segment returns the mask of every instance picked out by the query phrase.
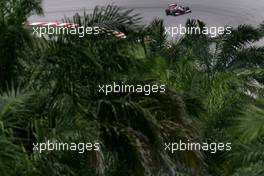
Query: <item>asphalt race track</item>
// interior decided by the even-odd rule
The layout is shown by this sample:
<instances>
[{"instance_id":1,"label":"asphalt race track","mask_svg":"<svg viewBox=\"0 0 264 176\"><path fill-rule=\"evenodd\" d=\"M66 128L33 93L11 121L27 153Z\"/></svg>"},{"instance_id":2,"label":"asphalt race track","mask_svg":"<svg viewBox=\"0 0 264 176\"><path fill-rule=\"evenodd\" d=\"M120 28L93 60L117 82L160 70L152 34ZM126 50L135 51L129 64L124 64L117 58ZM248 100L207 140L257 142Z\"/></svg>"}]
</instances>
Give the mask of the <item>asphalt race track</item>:
<instances>
[{"instance_id":1,"label":"asphalt race track","mask_svg":"<svg viewBox=\"0 0 264 176\"><path fill-rule=\"evenodd\" d=\"M45 16L43 17L34 16L29 19L31 22L46 21L51 22L55 21L59 21L65 17L65 16L70 17L77 12L82 13L85 9L87 13L91 12L95 5L105 5L113 3L122 7L130 9L135 9L135 13L136 12L141 14L145 22L149 21L156 17L164 19L166 25L171 25L169 26L177 25L185 23L186 19L191 18L197 18L202 20L208 24L208 26L236 26L240 24L251 24L256 25L264 21L264 0L180 0L180 4L188 6L192 8L193 13L180 16L176 17L170 16L166 16L164 11L168 3L174 2L170 0L43 0L43 5L45 13Z\"/></svg>"}]
</instances>

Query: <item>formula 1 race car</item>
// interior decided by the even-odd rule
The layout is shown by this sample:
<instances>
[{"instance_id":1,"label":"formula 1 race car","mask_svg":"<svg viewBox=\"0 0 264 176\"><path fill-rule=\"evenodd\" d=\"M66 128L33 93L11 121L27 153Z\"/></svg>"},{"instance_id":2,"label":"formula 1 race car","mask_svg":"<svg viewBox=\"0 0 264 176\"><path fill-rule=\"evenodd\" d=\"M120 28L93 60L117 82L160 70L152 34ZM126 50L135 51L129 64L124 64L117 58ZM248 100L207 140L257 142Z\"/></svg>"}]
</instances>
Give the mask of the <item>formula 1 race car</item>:
<instances>
[{"instance_id":1,"label":"formula 1 race car","mask_svg":"<svg viewBox=\"0 0 264 176\"><path fill-rule=\"evenodd\" d=\"M172 3L170 4L169 4L167 9L165 10L167 17L168 15L177 16L185 14L190 13L193 11L188 7L183 6L179 6L175 3Z\"/></svg>"}]
</instances>

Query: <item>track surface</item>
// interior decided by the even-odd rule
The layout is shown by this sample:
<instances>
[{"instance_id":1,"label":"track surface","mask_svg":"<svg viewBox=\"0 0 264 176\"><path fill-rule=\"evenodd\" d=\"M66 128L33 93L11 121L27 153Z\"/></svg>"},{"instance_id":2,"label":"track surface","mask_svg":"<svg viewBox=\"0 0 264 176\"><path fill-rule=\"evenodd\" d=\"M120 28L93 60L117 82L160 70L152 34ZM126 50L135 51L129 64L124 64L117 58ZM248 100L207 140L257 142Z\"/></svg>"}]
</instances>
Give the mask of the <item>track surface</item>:
<instances>
[{"instance_id":1,"label":"track surface","mask_svg":"<svg viewBox=\"0 0 264 176\"><path fill-rule=\"evenodd\" d=\"M42 21L59 21L65 17L65 16L70 17L77 12L82 13L85 8L87 13L91 12L95 5L105 5L113 3L122 7L130 9L135 9L135 12L140 13L144 20L144 22L148 22L154 18L157 17L164 19L165 25L176 26L180 24L184 24L187 18L197 18L202 20L208 24L208 26L236 26L240 24L250 24L257 25L263 21L264 21L264 0L180 0L180 4L189 6L193 9L193 13L180 16L176 17L170 16L166 16L164 11L168 3L173 2L173 0L105 0L43 0L43 5L45 13L44 17L33 16L29 20L33 22Z\"/></svg>"}]
</instances>

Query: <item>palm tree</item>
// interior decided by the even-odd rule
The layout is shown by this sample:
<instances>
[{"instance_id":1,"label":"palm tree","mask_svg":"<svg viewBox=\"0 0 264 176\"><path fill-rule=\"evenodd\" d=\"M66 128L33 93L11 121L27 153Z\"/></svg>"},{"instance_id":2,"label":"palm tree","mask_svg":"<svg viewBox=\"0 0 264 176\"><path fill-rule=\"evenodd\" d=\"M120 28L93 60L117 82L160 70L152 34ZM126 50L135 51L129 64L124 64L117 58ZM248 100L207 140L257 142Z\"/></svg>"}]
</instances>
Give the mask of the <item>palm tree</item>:
<instances>
[{"instance_id":1,"label":"palm tree","mask_svg":"<svg viewBox=\"0 0 264 176\"><path fill-rule=\"evenodd\" d=\"M17 66L17 61L21 54L26 44L30 44L30 38L29 31L24 28L24 23L30 15L35 14L42 14L43 12L41 6L41 0L20 0L16 1L8 0L3 0L0 4L0 29L1 33L0 36L1 40L0 45L1 50L0 51L0 79L2 83L0 87L5 90L5 83L10 84L12 80L16 80L15 74L15 70Z\"/></svg>"},{"instance_id":2,"label":"palm tree","mask_svg":"<svg viewBox=\"0 0 264 176\"><path fill-rule=\"evenodd\" d=\"M18 76L9 75L0 78L9 83L1 93L0 100L0 146L5 146L3 152L0 152L0 175L64 175L71 176L94 175L191 175L195 176L208 175L234 175L251 173L254 168L258 174L264 173L261 167L263 163L263 142L260 138L263 134L263 123L257 123L262 117L262 105L256 101L254 96L261 97L261 86L254 89L252 80L259 82L263 76L263 49L259 47L247 46L248 42L258 40L263 36L261 28L257 29L244 25L232 30L232 35L224 34L213 39L205 35L186 35L178 42L167 44L162 20L156 19L147 27L140 25L140 17L129 10L124 10L116 6L110 5L106 7L96 7L93 14L76 15L72 18L65 19L65 21L83 26L98 26L104 31L98 35L87 35L82 38L72 35L49 36L50 38L39 38L29 35L19 35L21 43L14 48L14 43L9 43L9 39L19 39L11 37L2 41L1 58L11 58L15 65L1 61L2 65L12 67L12 73L19 72ZM41 10L39 1L12 1L13 13L5 12L8 1L3 1L0 7L4 15L3 22L5 27L0 29L7 33L14 26L20 26L23 32L22 24L28 16ZM177 151L173 153L164 150L164 143L177 142L180 140L186 142L234 142L233 152L220 152L216 154L200 151ZM166 94L158 93L147 96L136 93L122 93L106 95L98 90L98 85L114 83L126 84L166 84ZM80 152L76 151L46 151L42 153L33 150L33 143L49 141L74 143L99 142L101 150ZM204 23L198 20L187 20L187 26L204 27ZM113 30L126 33L127 39L121 39L111 35ZM245 137L249 137L250 141L244 141ZM245 107L251 107L245 112ZM246 152L248 155L240 156Z\"/></svg>"},{"instance_id":3,"label":"palm tree","mask_svg":"<svg viewBox=\"0 0 264 176\"><path fill-rule=\"evenodd\" d=\"M235 141L232 135L234 131L227 130L234 123L235 127L239 125L232 121L234 117L240 118L248 121L244 123L243 134L241 129L239 134L251 136L260 137L259 129L264 125L258 120L258 127L254 125L250 128L249 124L255 124L256 120L253 116L260 117L255 109L246 119L241 114L245 108L254 104L254 96L262 97L261 85L257 80L263 76L262 72L263 64L263 47L251 46L250 42L258 41L263 35L260 29L245 25L241 25L237 29L233 29L230 35L225 34L221 35L216 38L211 38L205 35L186 35L176 44L171 47L166 55L170 59L166 62L171 66L170 70L166 72L169 76L169 81L176 89L186 95L187 109L192 114L199 118L198 123L202 132L203 140L208 141ZM235 160L230 167L230 162L222 159L225 154L215 155L206 154L207 163L210 163L208 169L211 174L225 174L230 175L238 166L234 164L242 159L229 158ZM205 24L198 20L188 20L186 26L203 27ZM254 151L252 147L247 149L253 153L244 156L247 157L256 154L255 156L261 156L262 150L256 153L263 144L258 142L258 147ZM234 149L231 155L235 153L239 156L243 156L243 151ZM245 148L248 147L255 144L246 144ZM240 147L240 143L234 143L234 145ZM221 162L228 162L222 167ZM252 82L258 82L257 87ZM250 161L246 160L247 165Z\"/></svg>"}]
</instances>

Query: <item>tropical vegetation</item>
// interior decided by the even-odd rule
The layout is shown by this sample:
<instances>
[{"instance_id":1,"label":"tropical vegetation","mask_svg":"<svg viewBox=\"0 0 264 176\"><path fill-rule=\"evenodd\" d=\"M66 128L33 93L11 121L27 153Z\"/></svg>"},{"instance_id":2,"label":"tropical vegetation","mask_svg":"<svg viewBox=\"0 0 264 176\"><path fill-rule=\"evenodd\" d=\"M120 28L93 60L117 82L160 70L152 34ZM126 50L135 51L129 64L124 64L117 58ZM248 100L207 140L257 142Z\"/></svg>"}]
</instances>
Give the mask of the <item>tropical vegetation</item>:
<instances>
[{"instance_id":1,"label":"tropical vegetation","mask_svg":"<svg viewBox=\"0 0 264 176\"><path fill-rule=\"evenodd\" d=\"M140 16L131 10L126 10L113 5L95 8L92 14L85 13L64 20L82 26L99 26L106 31L97 35L86 35L82 38L72 35L52 35L40 38L32 34L32 30L25 26L26 19L33 14L43 14L40 0L1 0L0 5L0 154L0 176L7 176L91 176L95 175L110 176L121 176L125 175L138 176L148 175L161 176L165 175L188 176L264 176L264 48L262 44L255 45L254 42L261 40L264 34L264 25L254 26L242 25L232 29L232 33L220 35L214 38L201 34L186 34L176 41L172 41L164 32L164 22L160 19L154 19L149 25L142 25ZM98 85L110 84L114 82L133 84L166 84L166 93L154 93L148 96L138 93L125 93L111 94L106 96L98 91ZM232 150L213 153L202 151L177 151L173 154L164 150L164 143L180 141L199 142L232 142ZM41 153L33 150L33 144L48 141L54 141L83 143L88 142L100 142L100 150L81 153L77 151L46 151ZM203 27L205 23L197 19L191 19L186 22L186 26ZM119 39L107 30L124 32L126 39Z\"/></svg>"}]
</instances>

